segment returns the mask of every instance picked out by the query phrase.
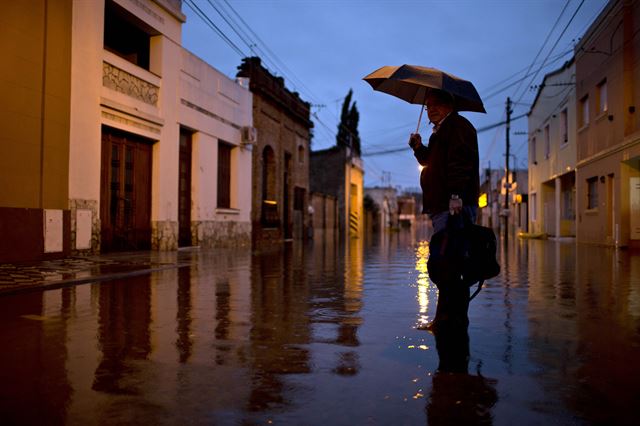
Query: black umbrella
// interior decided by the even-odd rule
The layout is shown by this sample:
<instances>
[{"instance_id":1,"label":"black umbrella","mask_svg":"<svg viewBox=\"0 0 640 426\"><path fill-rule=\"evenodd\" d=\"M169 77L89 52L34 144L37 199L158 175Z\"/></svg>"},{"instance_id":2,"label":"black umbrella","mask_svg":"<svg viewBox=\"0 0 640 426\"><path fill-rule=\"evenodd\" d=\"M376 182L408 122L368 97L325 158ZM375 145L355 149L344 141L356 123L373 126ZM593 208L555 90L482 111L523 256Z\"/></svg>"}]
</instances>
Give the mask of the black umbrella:
<instances>
[{"instance_id":1,"label":"black umbrella","mask_svg":"<svg viewBox=\"0 0 640 426\"><path fill-rule=\"evenodd\" d=\"M390 94L413 104L424 105L429 89L436 89L448 92L453 97L455 110L462 111L469 111L486 113L483 103L477 91L471 82L434 68L411 65L402 65L400 66L386 66L382 67L363 78L375 90ZM421 108L420 120L422 114Z\"/></svg>"}]
</instances>

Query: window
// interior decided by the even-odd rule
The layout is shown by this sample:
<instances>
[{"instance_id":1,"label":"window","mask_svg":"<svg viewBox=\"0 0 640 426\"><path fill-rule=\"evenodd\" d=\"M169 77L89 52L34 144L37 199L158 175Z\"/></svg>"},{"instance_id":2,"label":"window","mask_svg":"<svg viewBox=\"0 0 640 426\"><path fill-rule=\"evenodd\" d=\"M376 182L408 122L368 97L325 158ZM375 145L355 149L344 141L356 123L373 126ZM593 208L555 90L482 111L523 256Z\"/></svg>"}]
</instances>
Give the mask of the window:
<instances>
[{"instance_id":1,"label":"window","mask_svg":"<svg viewBox=\"0 0 640 426\"><path fill-rule=\"evenodd\" d=\"M531 161L533 164L537 164L536 155L536 137L533 137L531 141L531 150L530 155Z\"/></svg>"},{"instance_id":2,"label":"window","mask_svg":"<svg viewBox=\"0 0 640 426\"><path fill-rule=\"evenodd\" d=\"M105 4L104 37L104 49L109 51L142 68L149 70L150 62L150 40L152 35L151 32L146 30L146 25L114 2L108 0Z\"/></svg>"},{"instance_id":3,"label":"window","mask_svg":"<svg viewBox=\"0 0 640 426\"><path fill-rule=\"evenodd\" d=\"M566 108L561 111L560 118L560 132L561 144L565 144L568 143L568 123L567 110Z\"/></svg>"},{"instance_id":4,"label":"window","mask_svg":"<svg viewBox=\"0 0 640 426\"><path fill-rule=\"evenodd\" d=\"M217 197L217 208L231 208L231 155L233 147L227 143L219 142L218 147L218 174Z\"/></svg>"},{"instance_id":5,"label":"window","mask_svg":"<svg viewBox=\"0 0 640 426\"><path fill-rule=\"evenodd\" d=\"M544 130L545 152L545 159L549 159L550 155L550 149L551 151L550 144L550 130L549 125L546 125Z\"/></svg>"},{"instance_id":6,"label":"window","mask_svg":"<svg viewBox=\"0 0 640 426\"><path fill-rule=\"evenodd\" d=\"M301 145L299 146L298 147L298 162L301 164L303 164L305 159L305 150L303 146Z\"/></svg>"},{"instance_id":7,"label":"window","mask_svg":"<svg viewBox=\"0 0 640 426\"><path fill-rule=\"evenodd\" d=\"M607 88L607 83L605 78L597 86L597 99L598 115L606 113L608 109Z\"/></svg>"},{"instance_id":8,"label":"window","mask_svg":"<svg viewBox=\"0 0 640 426\"><path fill-rule=\"evenodd\" d=\"M589 99L587 94L580 100L579 111L579 116L578 127L583 127L589 125Z\"/></svg>"},{"instance_id":9,"label":"window","mask_svg":"<svg viewBox=\"0 0 640 426\"><path fill-rule=\"evenodd\" d=\"M587 180L587 209L596 209L598 206L598 177L593 177L588 179Z\"/></svg>"}]
</instances>

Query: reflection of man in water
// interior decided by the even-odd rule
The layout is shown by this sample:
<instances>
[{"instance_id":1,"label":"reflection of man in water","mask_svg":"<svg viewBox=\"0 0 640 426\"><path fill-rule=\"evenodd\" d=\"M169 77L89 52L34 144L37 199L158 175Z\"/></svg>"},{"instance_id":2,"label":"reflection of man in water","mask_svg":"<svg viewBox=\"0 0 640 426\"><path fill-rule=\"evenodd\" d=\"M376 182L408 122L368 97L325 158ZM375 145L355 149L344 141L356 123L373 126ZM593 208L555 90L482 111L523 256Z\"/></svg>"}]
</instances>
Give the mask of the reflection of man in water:
<instances>
[{"instance_id":1,"label":"reflection of man in water","mask_svg":"<svg viewBox=\"0 0 640 426\"><path fill-rule=\"evenodd\" d=\"M432 388L426 409L428 422L429 425L488 425L492 424L491 408L495 405L498 399L495 387L497 381L483 377L479 372L475 375L468 375L469 349L469 337L466 329L457 329L447 333L439 333L435 335L437 349L440 361L438 368L432 380Z\"/></svg>"}]
</instances>

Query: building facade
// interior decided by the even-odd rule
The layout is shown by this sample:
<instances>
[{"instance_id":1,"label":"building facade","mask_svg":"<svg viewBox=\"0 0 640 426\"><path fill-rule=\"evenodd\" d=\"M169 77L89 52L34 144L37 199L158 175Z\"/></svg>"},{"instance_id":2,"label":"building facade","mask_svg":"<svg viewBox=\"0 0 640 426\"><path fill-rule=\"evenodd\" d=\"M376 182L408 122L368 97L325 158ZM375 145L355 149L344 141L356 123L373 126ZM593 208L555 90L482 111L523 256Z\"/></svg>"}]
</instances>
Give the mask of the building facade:
<instances>
[{"instance_id":1,"label":"building facade","mask_svg":"<svg viewBox=\"0 0 640 426\"><path fill-rule=\"evenodd\" d=\"M256 131L253 154L253 178L252 185L253 195L251 220L253 228L253 242L257 246L290 239L300 239L308 235L309 219L309 170L310 132L313 126L310 116L310 105L294 93L286 89L282 78L273 76L262 64L259 57L245 58L239 67L238 78L249 80L249 87L253 95L253 120Z\"/></svg>"},{"instance_id":2,"label":"building facade","mask_svg":"<svg viewBox=\"0 0 640 426\"><path fill-rule=\"evenodd\" d=\"M529 201L529 232L536 234L544 234L555 237L575 237L576 233L576 185L575 90L575 64L573 58L557 70L546 75L539 87L536 97L528 114L528 138L529 146L528 161L529 179L528 183Z\"/></svg>"},{"instance_id":3,"label":"building facade","mask_svg":"<svg viewBox=\"0 0 640 426\"><path fill-rule=\"evenodd\" d=\"M372 219L373 229L382 231L399 227L398 197L396 188L390 187L371 187L364 189L364 195L370 197L377 207L377 214Z\"/></svg>"},{"instance_id":4,"label":"building facade","mask_svg":"<svg viewBox=\"0 0 640 426\"><path fill-rule=\"evenodd\" d=\"M504 235L505 223L510 234L516 234L522 232L528 232L528 205L529 195L527 191L528 179L528 171L524 169L518 169L510 170L509 177L505 180L505 169L486 169L481 177L480 194L478 202L478 214L477 223L495 230Z\"/></svg>"},{"instance_id":5,"label":"building facade","mask_svg":"<svg viewBox=\"0 0 640 426\"><path fill-rule=\"evenodd\" d=\"M336 198L338 214L337 228L340 236L345 237L360 238L364 231L364 171L361 158L355 155L349 147L336 145L330 148L311 152L310 160L311 162L310 177L311 191L324 194L330 195Z\"/></svg>"},{"instance_id":6,"label":"building facade","mask_svg":"<svg viewBox=\"0 0 640 426\"><path fill-rule=\"evenodd\" d=\"M248 244L250 240L251 149L242 140L243 129L252 125L251 95L248 90L211 67L181 47L181 27L185 20L179 0L98 0L90 2L75 0L61 3L68 7L52 7L49 2L37 2L44 8L41 18L61 20L58 28L48 22L30 23L36 28L54 31L45 44L54 43L64 33L60 46L46 47L40 77L45 83L50 77L56 89L55 112L43 107L29 110L43 111L38 121L46 123L52 119L56 126L43 126L56 137L37 137L33 142L48 149L36 149L27 155L23 150L12 149L7 157L18 165L33 156L40 159L38 178L22 191L35 197L34 201L18 203L8 199L2 205L28 208L39 205L49 226L38 238L56 249L56 255L142 249L174 250L181 246L207 246ZM31 6L15 6L19 11L13 22L30 22ZM42 258L42 245L32 244L25 259ZM12 169L2 169L2 180L19 180L21 176ZM41 87L39 98L46 99L52 89ZM27 140L14 125L17 139ZM33 225L35 234L44 228Z\"/></svg>"},{"instance_id":7,"label":"building facade","mask_svg":"<svg viewBox=\"0 0 640 426\"><path fill-rule=\"evenodd\" d=\"M47 1L9 2L3 5L3 12L0 16L0 46L4 55L0 65L0 85L3 95L0 101L0 233L0 262L9 262L60 257L70 253L70 215L68 205L70 112L72 12L72 0L61 0L54 5Z\"/></svg>"},{"instance_id":8,"label":"building facade","mask_svg":"<svg viewBox=\"0 0 640 426\"><path fill-rule=\"evenodd\" d=\"M640 247L640 120L638 116L640 104L640 86L638 80L640 73L640 2L628 0L612 0L588 29L575 50L576 83L577 159L576 182L577 206L577 238L579 242L611 245Z\"/></svg>"}]
</instances>

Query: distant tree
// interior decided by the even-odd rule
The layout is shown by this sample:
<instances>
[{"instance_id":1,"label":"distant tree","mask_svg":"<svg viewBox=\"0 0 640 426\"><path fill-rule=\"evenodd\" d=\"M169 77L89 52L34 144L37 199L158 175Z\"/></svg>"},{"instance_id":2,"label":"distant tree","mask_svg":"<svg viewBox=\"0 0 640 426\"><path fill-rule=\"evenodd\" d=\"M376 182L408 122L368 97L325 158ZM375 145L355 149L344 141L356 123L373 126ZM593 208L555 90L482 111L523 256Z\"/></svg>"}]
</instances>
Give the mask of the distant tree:
<instances>
[{"instance_id":1,"label":"distant tree","mask_svg":"<svg viewBox=\"0 0 640 426\"><path fill-rule=\"evenodd\" d=\"M337 145L350 147L355 154L359 157L361 154L361 145L358 130L359 114L355 101L351 105L351 100L354 92L350 89L343 102L340 120L338 127L338 132L336 138Z\"/></svg>"}]
</instances>

